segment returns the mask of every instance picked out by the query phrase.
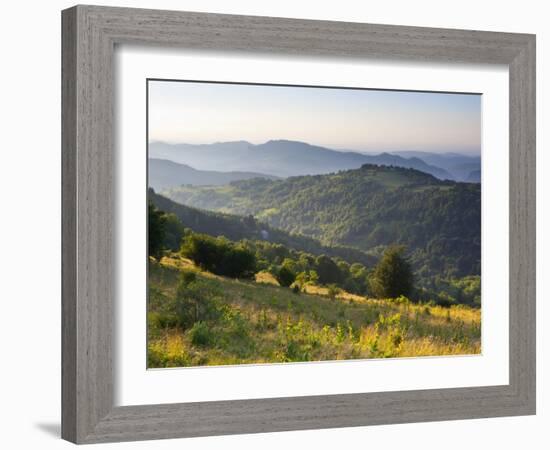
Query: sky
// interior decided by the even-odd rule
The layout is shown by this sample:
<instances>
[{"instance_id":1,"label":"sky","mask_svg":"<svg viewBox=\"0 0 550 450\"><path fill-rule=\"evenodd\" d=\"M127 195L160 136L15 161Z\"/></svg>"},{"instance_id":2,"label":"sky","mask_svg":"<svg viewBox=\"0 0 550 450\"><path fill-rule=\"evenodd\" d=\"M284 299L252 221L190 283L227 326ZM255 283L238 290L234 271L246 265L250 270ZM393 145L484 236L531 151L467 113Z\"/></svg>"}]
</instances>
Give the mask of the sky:
<instances>
[{"instance_id":1,"label":"sky","mask_svg":"<svg viewBox=\"0 0 550 450\"><path fill-rule=\"evenodd\" d=\"M481 95L355 89L233 84L178 81L150 81L148 85L149 105L149 141L198 144L242 140L258 144L274 139L296 140L335 149L371 152L410 150L443 153L447 152L480 153L481 141Z\"/></svg>"}]
</instances>

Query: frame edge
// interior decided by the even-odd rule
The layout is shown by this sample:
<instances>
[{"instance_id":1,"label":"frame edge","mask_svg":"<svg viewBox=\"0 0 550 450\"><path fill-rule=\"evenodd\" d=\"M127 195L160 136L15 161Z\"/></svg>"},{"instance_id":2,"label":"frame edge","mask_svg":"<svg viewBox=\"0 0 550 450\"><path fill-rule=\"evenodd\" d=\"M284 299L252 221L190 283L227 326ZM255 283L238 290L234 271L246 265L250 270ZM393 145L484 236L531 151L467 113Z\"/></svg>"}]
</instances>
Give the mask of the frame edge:
<instances>
[{"instance_id":1,"label":"frame edge","mask_svg":"<svg viewBox=\"0 0 550 450\"><path fill-rule=\"evenodd\" d=\"M62 11L61 23L62 33L62 168L62 320L62 401L61 434L62 438L73 442L77 442L77 395L76 378L77 342L76 313L77 309L76 270L77 263L76 256L76 220L77 198L76 165L77 131L76 107L77 101L76 87L77 77L77 8L73 7Z\"/></svg>"},{"instance_id":2,"label":"frame edge","mask_svg":"<svg viewBox=\"0 0 550 450\"><path fill-rule=\"evenodd\" d=\"M225 411L226 422L213 411L227 401L204 404L142 405L134 407L113 407L111 354L112 266L109 250L111 241L109 212L113 205L111 195L107 192L112 186L112 162L113 150L109 126L112 115L112 69L109 64L115 42L132 42L138 34L132 22L141 20L148 14L155 15L156 25L146 26L141 42L156 38L156 43L182 45L185 39L172 35L174 24L160 39L157 34L159 19L173 13L194 32L211 19L207 32L213 30L225 18L240 25L252 19L259 28L265 23L272 27L277 19L256 16L235 16L79 5L62 12L62 272L62 438L77 443L89 443L306 429L532 414L536 412L535 307L535 113L535 35L445 30L458 41L471 32L479 46L487 45L494 53L490 61L499 63L508 62L510 70L510 146L511 268L510 385L474 389L481 397L468 415L467 396L462 398L462 409L441 415L425 406L418 412L390 410L385 420L367 419L378 397L367 394L315 397L303 402L301 414L309 417L296 417L296 425L277 425L269 421L269 414L251 400L230 402L245 416L256 409L263 412L252 428ZM434 29L322 21L324 29L333 25L341 31L349 27L360 35L359 27L364 27L365 33L384 37L388 42L378 42L365 50L359 50L357 42L349 52L358 56L371 50L376 57L386 52L402 56L403 35L408 29L418 37L425 33L433 38ZM453 48L450 55L434 58L481 61L490 51L475 53L475 49ZM314 410L323 404L328 407L333 401L343 414L338 420L316 418ZM415 395L404 392L386 396L388 409L399 408L398 402L414 402ZM317 22L298 19L280 19L299 35ZM264 400L281 414L300 397ZM222 45L223 36L214 38L201 48L231 48L232 41ZM414 59L425 59L430 43L424 48L414 47ZM289 41L281 36L273 45L273 51L283 50ZM324 41L315 41L313 53L325 54ZM438 399L455 398L449 390L433 394ZM214 421L203 429L193 416ZM327 56L343 45L341 41L326 50ZM512 302L512 279L517 281L515 303ZM239 33L230 37L240 43L243 38ZM513 239L512 224L518 235L518 240ZM98 274L88 275L89 269L98 269ZM203 430L182 428L195 425ZM108 233L104 243L100 238L104 232ZM498 44L499 36L503 40L501 49ZM130 19L123 24L126 13ZM106 201L100 208L98 201Z\"/></svg>"}]
</instances>

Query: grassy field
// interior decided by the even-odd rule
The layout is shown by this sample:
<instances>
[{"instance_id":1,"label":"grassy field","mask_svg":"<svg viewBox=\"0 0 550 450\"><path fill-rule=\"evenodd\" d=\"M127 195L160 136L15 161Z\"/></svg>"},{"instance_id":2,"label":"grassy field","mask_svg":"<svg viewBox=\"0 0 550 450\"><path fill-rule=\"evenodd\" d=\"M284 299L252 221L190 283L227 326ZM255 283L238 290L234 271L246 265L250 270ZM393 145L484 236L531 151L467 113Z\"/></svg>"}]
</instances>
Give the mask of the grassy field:
<instances>
[{"instance_id":1,"label":"grassy field","mask_svg":"<svg viewBox=\"0 0 550 450\"><path fill-rule=\"evenodd\" d=\"M199 271L189 260L164 257L161 263L151 262L149 269L148 339L148 368L331 360L473 354L480 353L481 310L463 306L443 307L409 303L406 299L388 300L371 299L342 292L335 293L324 287L306 286L306 292L295 292L291 289L278 286L276 280L267 273L257 274L255 281L234 280Z\"/></svg>"}]
</instances>

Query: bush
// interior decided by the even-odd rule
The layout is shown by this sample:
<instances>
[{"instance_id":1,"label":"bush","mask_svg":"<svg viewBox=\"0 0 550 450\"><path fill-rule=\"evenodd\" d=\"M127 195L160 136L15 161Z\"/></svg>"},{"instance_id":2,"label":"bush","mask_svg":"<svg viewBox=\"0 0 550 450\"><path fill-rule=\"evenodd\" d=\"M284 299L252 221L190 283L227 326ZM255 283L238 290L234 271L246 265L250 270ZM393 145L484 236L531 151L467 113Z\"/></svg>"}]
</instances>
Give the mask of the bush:
<instances>
[{"instance_id":1,"label":"bush","mask_svg":"<svg viewBox=\"0 0 550 450\"><path fill-rule=\"evenodd\" d=\"M316 270L321 284L340 284L343 278L340 269L333 259L325 255L322 255L316 258Z\"/></svg>"},{"instance_id":2,"label":"bush","mask_svg":"<svg viewBox=\"0 0 550 450\"><path fill-rule=\"evenodd\" d=\"M390 299L391 302L396 304L403 305L408 305L411 303L409 299L406 296L402 295L396 298Z\"/></svg>"},{"instance_id":3,"label":"bush","mask_svg":"<svg viewBox=\"0 0 550 450\"><path fill-rule=\"evenodd\" d=\"M214 334L207 324L203 322L196 322L193 326L189 332L192 344L198 346L208 346L212 344L215 339Z\"/></svg>"},{"instance_id":4,"label":"bush","mask_svg":"<svg viewBox=\"0 0 550 450\"><path fill-rule=\"evenodd\" d=\"M296 277L294 273L287 266L283 265L277 272L275 276L277 280L281 286L288 287L294 282Z\"/></svg>"},{"instance_id":5,"label":"bush","mask_svg":"<svg viewBox=\"0 0 550 450\"><path fill-rule=\"evenodd\" d=\"M193 326L196 322L214 319L217 319L222 313L218 298L220 294L208 284L201 280L196 279L196 275L192 272L184 272L177 287L175 300L174 304L175 312L178 318L178 325L185 329Z\"/></svg>"},{"instance_id":6,"label":"bush","mask_svg":"<svg viewBox=\"0 0 550 450\"><path fill-rule=\"evenodd\" d=\"M196 281L196 273L192 271L188 270L184 270L181 272L180 279L180 284L187 286Z\"/></svg>"},{"instance_id":7,"label":"bush","mask_svg":"<svg viewBox=\"0 0 550 450\"><path fill-rule=\"evenodd\" d=\"M222 258L218 272L219 274L235 278L250 278L254 275L256 266L255 261L255 255L247 250L237 245L230 245L225 251Z\"/></svg>"},{"instance_id":8,"label":"bush","mask_svg":"<svg viewBox=\"0 0 550 450\"><path fill-rule=\"evenodd\" d=\"M255 254L238 244L235 244L224 238L215 238L204 234L190 233L184 237L180 251L182 255L192 260L201 268L216 274L236 278L250 278L254 275L256 268L256 259Z\"/></svg>"},{"instance_id":9,"label":"bush","mask_svg":"<svg viewBox=\"0 0 550 450\"><path fill-rule=\"evenodd\" d=\"M333 284L332 284L328 286L328 294L329 298L334 299L336 298L339 293L340 295L341 289L339 288Z\"/></svg>"},{"instance_id":10,"label":"bush","mask_svg":"<svg viewBox=\"0 0 550 450\"><path fill-rule=\"evenodd\" d=\"M306 285L313 285L317 283L318 281L318 276L315 270L311 270L307 271L302 271L297 274L295 280L295 284L296 284L300 287L298 288L304 289Z\"/></svg>"}]
</instances>

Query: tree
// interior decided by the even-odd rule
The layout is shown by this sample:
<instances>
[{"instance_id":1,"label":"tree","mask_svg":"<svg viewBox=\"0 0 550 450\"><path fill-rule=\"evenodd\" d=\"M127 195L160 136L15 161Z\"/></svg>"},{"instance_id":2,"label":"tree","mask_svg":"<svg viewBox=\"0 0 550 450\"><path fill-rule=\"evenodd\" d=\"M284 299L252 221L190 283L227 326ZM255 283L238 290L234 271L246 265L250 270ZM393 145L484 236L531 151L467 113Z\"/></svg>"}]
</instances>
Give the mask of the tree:
<instances>
[{"instance_id":1,"label":"tree","mask_svg":"<svg viewBox=\"0 0 550 450\"><path fill-rule=\"evenodd\" d=\"M215 238L205 234L200 234L191 232L183 238L180 252L183 256L192 260L201 268L216 274L236 278L249 278L254 275L256 268L256 258L254 253L243 246L232 242L222 237Z\"/></svg>"},{"instance_id":2,"label":"tree","mask_svg":"<svg viewBox=\"0 0 550 450\"><path fill-rule=\"evenodd\" d=\"M319 277L319 282L322 284L340 284L342 280L340 270L336 263L329 257L325 255L322 255L316 258L316 270Z\"/></svg>"},{"instance_id":3,"label":"tree","mask_svg":"<svg viewBox=\"0 0 550 450\"><path fill-rule=\"evenodd\" d=\"M276 278L280 285L285 287L289 287L295 280L296 276L294 272L289 268L287 266L283 265L278 271L276 275Z\"/></svg>"},{"instance_id":4,"label":"tree","mask_svg":"<svg viewBox=\"0 0 550 450\"><path fill-rule=\"evenodd\" d=\"M310 270L308 273L308 281L312 284L317 284L319 280L319 277L316 271L314 270Z\"/></svg>"},{"instance_id":5,"label":"tree","mask_svg":"<svg viewBox=\"0 0 550 450\"><path fill-rule=\"evenodd\" d=\"M185 228L176 215L172 213L164 214L165 219L165 223L164 230L165 228L164 246L169 249L173 251L177 251L180 246L181 240L185 233Z\"/></svg>"},{"instance_id":6,"label":"tree","mask_svg":"<svg viewBox=\"0 0 550 450\"><path fill-rule=\"evenodd\" d=\"M164 243L166 232L165 228L166 220L166 215L152 204L150 202L148 205L148 248L149 256L155 257L158 261L161 258L164 247Z\"/></svg>"},{"instance_id":7,"label":"tree","mask_svg":"<svg viewBox=\"0 0 550 450\"><path fill-rule=\"evenodd\" d=\"M409 296L413 289L413 276L410 264L404 255L405 250L405 246L391 246L386 249L381 259L375 268L371 280L371 287L374 294L380 298L396 298L402 295Z\"/></svg>"},{"instance_id":8,"label":"tree","mask_svg":"<svg viewBox=\"0 0 550 450\"><path fill-rule=\"evenodd\" d=\"M219 263L221 262L223 249L216 239L205 234L191 233L183 237L180 251L182 255L194 261L202 269L217 273Z\"/></svg>"},{"instance_id":9,"label":"tree","mask_svg":"<svg viewBox=\"0 0 550 450\"><path fill-rule=\"evenodd\" d=\"M219 266L219 274L234 278L252 278L256 269L256 259L254 253L238 245L228 245L226 248Z\"/></svg>"},{"instance_id":10,"label":"tree","mask_svg":"<svg viewBox=\"0 0 550 450\"><path fill-rule=\"evenodd\" d=\"M295 279L295 283L302 289L304 289L306 285L310 284L313 285L317 283L318 281L318 277L317 273L313 270L309 270L311 271L302 271L297 274Z\"/></svg>"}]
</instances>

